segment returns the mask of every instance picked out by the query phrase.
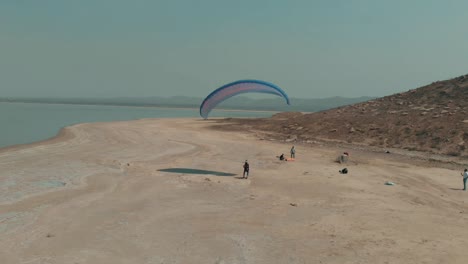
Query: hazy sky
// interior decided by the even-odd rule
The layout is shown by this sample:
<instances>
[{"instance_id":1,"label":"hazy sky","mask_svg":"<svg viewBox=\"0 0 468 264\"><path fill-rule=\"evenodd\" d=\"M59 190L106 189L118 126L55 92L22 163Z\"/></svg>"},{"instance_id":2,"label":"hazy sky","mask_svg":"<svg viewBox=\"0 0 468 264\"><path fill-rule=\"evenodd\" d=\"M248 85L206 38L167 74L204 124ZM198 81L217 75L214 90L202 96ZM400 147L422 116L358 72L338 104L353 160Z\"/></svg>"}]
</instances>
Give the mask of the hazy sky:
<instances>
[{"instance_id":1,"label":"hazy sky","mask_svg":"<svg viewBox=\"0 0 468 264\"><path fill-rule=\"evenodd\" d=\"M383 96L418 87L422 85L468 73L468 0L325 0L321 1L307 0L130 0L0 0L0 97L10 96L73 97L156 96L186 95L203 97L219 86L235 80L249 78L265 80L279 85L292 97L313 98L335 96Z\"/></svg>"}]
</instances>

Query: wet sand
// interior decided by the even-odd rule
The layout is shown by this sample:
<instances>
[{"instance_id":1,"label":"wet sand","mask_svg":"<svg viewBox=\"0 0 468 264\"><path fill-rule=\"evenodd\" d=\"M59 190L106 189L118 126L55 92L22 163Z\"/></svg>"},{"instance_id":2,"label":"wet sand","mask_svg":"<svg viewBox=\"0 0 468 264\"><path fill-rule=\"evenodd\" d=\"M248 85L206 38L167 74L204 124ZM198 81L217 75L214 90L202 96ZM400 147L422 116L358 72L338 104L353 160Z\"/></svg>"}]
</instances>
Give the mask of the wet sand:
<instances>
[{"instance_id":1,"label":"wet sand","mask_svg":"<svg viewBox=\"0 0 468 264\"><path fill-rule=\"evenodd\" d=\"M80 124L66 128L57 138L39 143L0 150L0 263L287 263L466 263L465 249L468 242L468 192L461 191L462 183L461 170L430 166L363 151L352 153L348 164L342 165L335 162L339 149L323 146L296 146L296 162L281 162L274 157L289 151L290 145L258 139L251 134L213 130L207 127L214 122L192 119L147 119L143 120L106 123ZM250 179L240 179L244 159L249 159L251 169ZM350 169L348 174L337 173L344 167ZM387 181L395 182L394 186L383 185Z\"/></svg>"}]
</instances>

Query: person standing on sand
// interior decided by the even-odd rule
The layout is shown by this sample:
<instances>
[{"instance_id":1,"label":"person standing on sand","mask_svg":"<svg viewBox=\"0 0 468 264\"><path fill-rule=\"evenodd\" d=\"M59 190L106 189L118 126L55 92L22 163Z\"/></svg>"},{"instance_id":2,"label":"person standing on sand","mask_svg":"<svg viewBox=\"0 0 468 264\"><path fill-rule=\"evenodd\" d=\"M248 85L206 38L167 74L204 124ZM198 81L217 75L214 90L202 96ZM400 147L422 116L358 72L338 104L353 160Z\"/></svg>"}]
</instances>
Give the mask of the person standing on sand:
<instances>
[{"instance_id":1,"label":"person standing on sand","mask_svg":"<svg viewBox=\"0 0 468 264\"><path fill-rule=\"evenodd\" d=\"M463 190L466 191L466 183L468 179L468 169L466 169L465 168L464 173L460 174L463 176L463 183L464 187Z\"/></svg>"},{"instance_id":2,"label":"person standing on sand","mask_svg":"<svg viewBox=\"0 0 468 264\"><path fill-rule=\"evenodd\" d=\"M291 158L295 158L295 148L293 145L290 151L291 157Z\"/></svg>"},{"instance_id":3,"label":"person standing on sand","mask_svg":"<svg viewBox=\"0 0 468 264\"><path fill-rule=\"evenodd\" d=\"M247 160L245 160L245 162L243 166L244 170L243 173L243 177L241 177L247 179L249 175L249 164Z\"/></svg>"}]
</instances>

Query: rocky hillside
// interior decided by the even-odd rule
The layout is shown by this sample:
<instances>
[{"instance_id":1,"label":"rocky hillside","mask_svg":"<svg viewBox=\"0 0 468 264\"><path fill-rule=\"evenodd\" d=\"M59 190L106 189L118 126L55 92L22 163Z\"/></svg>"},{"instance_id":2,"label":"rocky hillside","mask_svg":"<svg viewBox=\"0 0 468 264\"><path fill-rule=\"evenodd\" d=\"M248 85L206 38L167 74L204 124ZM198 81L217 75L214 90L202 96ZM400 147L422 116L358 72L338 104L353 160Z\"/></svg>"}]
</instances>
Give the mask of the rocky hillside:
<instances>
[{"instance_id":1,"label":"rocky hillside","mask_svg":"<svg viewBox=\"0 0 468 264\"><path fill-rule=\"evenodd\" d=\"M304 142L316 140L329 140L388 148L400 148L410 150L416 150L461 157L468 156L468 74L449 80L436 82L420 88L365 102L321 112L307 114L295 113L280 113L269 119L251 120L236 120L242 124L240 127L263 131L270 137L283 140Z\"/></svg>"}]
</instances>

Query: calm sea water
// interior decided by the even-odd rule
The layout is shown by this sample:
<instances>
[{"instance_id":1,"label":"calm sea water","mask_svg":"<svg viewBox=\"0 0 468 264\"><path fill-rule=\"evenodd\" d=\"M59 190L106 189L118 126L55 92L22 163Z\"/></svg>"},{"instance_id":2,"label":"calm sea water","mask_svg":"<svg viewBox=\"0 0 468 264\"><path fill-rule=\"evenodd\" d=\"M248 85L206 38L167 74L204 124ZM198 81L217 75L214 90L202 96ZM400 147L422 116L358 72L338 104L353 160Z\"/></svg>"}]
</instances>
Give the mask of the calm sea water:
<instances>
[{"instance_id":1,"label":"calm sea water","mask_svg":"<svg viewBox=\"0 0 468 264\"><path fill-rule=\"evenodd\" d=\"M74 124L89 122L119 121L146 118L174 118L179 117L196 118L200 118L198 109L180 109L141 107L109 106L84 105L43 104L22 103L0 103L0 147L29 143L46 139L55 136L61 128ZM226 111L217 110L213 110L209 117L268 117L272 115L272 112Z\"/></svg>"}]
</instances>

